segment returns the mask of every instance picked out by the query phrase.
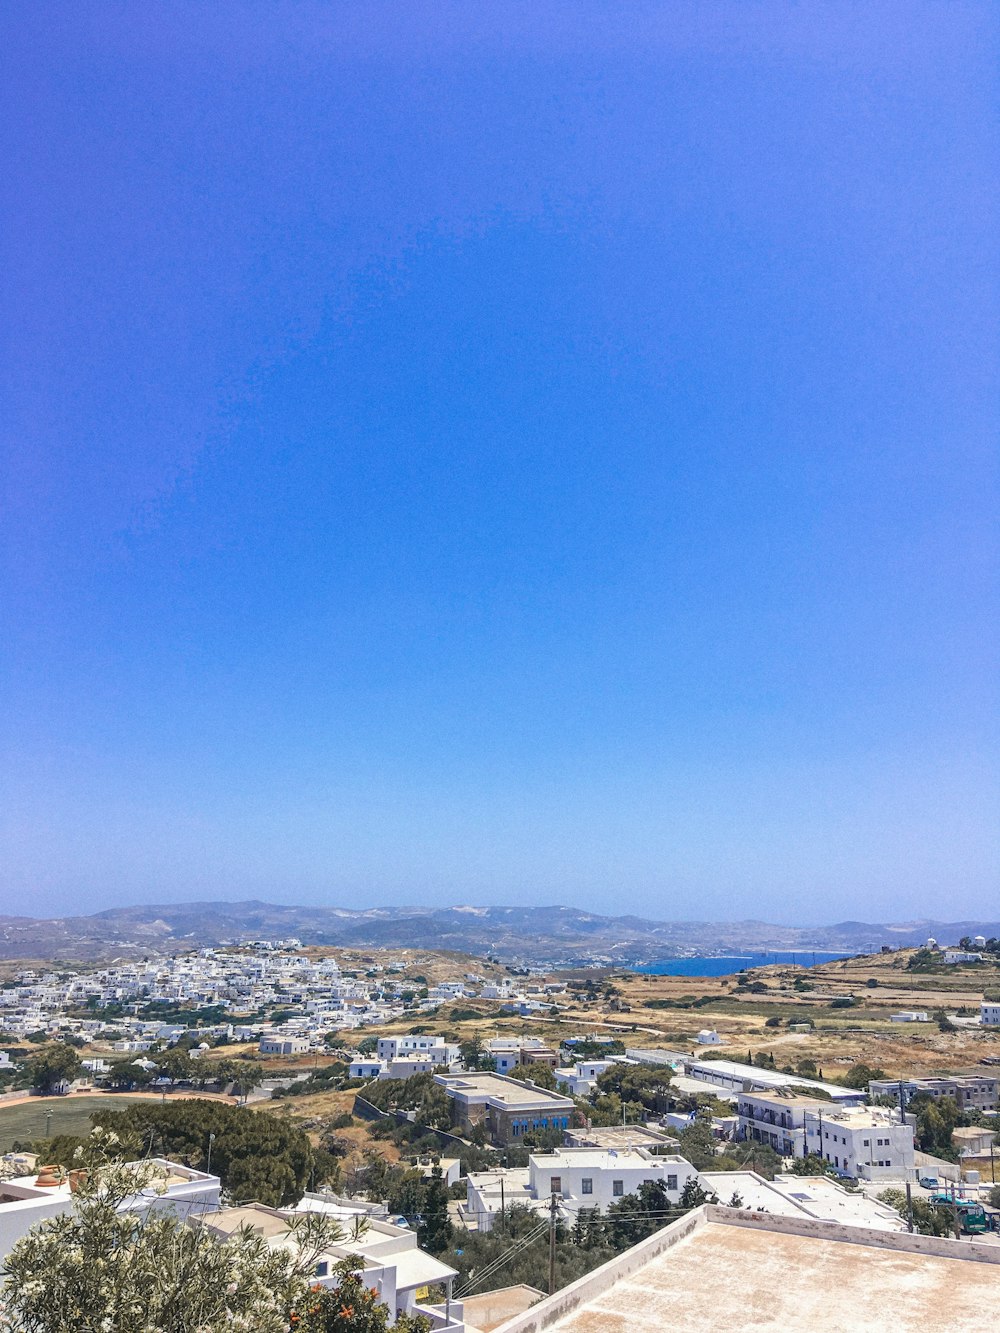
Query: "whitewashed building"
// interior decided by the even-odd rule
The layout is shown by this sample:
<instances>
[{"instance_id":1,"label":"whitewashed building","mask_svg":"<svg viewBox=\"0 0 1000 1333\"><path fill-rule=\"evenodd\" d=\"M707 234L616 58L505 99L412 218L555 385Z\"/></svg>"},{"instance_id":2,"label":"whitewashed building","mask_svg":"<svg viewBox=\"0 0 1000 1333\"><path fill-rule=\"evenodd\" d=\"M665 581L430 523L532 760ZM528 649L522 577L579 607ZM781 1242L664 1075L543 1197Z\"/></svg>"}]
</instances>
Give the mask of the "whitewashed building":
<instances>
[{"instance_id":1,"label":"whitewashed building","mask_svg":"<svg viewBox=\"0 0 1000 1333\"><path fill-rule=\"evenodd\" d=\"M679 1155L659 1156L643 1148L602 1149L588 1148L563 1148L550 1153L531 1154L528 1167L468 1174L465 1218L480 1230L490 1230L503 1210L517 1203L541 1214L549 1210L553 1193L557 1196L557 1208L563 1219L571 1221L581 1209L601 1208L602 1213L628 1195L636 1193L644 1182L661 1182L672 1204L678 1202L687 1182L698 1174L692 1164Z\"/></svg>"},{"instance_id":2,"label":"whitewashed building","mask_svg":"<svg viewBox=\"0 0 1000 1333\"><path fill-rule=\"evenodd\" d=\"M741 1140L759 1142L787 1157L821 1156L837 1170L856 1179L916 1179L912 1125L902 1120L894 1108L835 1105L800 1094L745 1092L739 1096L737 1137Z\"/></svg>"},{"instance_id":3,"label":"whitewashed building","mask_svg":"<svg viewBox=\"0 0 1000 1333\"><path fill-rule=\"evenodd\" d=\"M39 1184L39 1176L35 1174L0 1181L0 1266L18 1240L39 1222L70 1211L73 1198L68 1179L52 1185ZM139 1212L172 1211L183 1219L205 1212L211 1212L219 1207L221 1183L219 1177L191 1169L164 1159L152 1159L152 1165L158 1168L163 1193L144 1193L123 1204L123 1210Z\"/></svg>"}]
</instances>

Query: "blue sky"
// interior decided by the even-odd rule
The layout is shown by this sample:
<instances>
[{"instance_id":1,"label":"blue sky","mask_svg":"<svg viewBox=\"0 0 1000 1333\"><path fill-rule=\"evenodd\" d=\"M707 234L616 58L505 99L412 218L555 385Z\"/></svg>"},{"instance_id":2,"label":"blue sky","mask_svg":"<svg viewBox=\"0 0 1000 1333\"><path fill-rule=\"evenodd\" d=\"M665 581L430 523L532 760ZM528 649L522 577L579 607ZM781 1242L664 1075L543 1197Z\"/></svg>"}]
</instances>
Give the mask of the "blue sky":
<instances>
[{"instance_id":1,"label":"blue sky","mask_svg":"<svg viewBox=\"0 0 1000 1333\"><path fill-rule=\"evenodd\" d=\"M996 901L998 842L998 107L999 11L991 4L700 3L105 4L4 6L3 354L0 363L4 519L0 528L0 910L42 915L134 902L246 897L343 905L555 902L662 917L820 921L987 915Z\"/></svg>"}]
</instances>

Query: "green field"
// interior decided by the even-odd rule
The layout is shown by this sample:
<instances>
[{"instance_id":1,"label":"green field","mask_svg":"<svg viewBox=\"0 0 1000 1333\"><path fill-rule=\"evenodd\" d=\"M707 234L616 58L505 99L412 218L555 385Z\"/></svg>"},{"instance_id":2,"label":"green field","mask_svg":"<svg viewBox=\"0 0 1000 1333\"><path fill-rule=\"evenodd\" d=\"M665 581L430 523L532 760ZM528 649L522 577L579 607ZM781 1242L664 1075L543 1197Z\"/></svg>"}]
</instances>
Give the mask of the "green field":
<instances>
[{"instance_id":1,"label":"green field","mask_svg":"<svg viewBox=\"0 0 1000 1333\"><path fill-rule=\"evenodd\" d=\"M90 1130L89 1114L98 1108L112 1109L138 1099L117 1095L112 1097L34 1098L27 1102L11 1106L0 1105L0 1152L10 1151L15 1140L24 1142L58 1134L83 1134Z\"/></svg>"}]
</instances>

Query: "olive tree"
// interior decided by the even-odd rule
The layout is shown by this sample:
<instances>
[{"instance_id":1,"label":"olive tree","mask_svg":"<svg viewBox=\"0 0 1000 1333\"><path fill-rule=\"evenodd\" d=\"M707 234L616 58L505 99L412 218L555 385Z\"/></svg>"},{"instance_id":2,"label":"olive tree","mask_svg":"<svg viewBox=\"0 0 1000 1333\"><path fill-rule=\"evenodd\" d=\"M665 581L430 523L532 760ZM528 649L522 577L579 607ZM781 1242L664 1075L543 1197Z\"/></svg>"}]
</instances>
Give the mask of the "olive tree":
<instances>
[{"instance_id":1,"label":"olive tree","mask_svg":"<svg viewBox=\"0 0 1000 1333\"><path fill-rule=\"evenodd\" d=\"M128 1164L116 1159L115 1134L98 1129L78 1156L77 1191L72 1212L43 1221L19 1241L8 1256L0 1300L0 1327L27 1333L208 1333L288 1333L291 1311L307 1302L317 1255L344 1238L341 1229L313 1213L292 1220L292 1248L275 1250L247 1227L222 1241L204 1227L186 1225L168 1209L151 1207L165 1190L161 1168L149 1161Z\"/></svg>"}]
</instances>

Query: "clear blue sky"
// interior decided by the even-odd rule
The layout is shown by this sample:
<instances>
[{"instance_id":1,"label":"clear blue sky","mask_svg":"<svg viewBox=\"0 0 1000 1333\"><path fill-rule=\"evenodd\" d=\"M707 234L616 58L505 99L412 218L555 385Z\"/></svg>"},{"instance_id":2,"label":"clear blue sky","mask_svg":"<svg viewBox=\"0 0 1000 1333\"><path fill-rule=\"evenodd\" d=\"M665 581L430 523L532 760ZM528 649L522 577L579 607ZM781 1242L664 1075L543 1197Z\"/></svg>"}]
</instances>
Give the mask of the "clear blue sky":
<instances>
[{"instance_id":1,"label":"clear blue sky","mask_svg":"<svg viewBox=\"0 0 1000 1333\"><path fill-rule=\"evenodd\" d=\"M1000 11L994 3L587 3L307 3L11 3L3 7L2 453L0 911L67 914L126 902L245 896L331 904L556 902L665 917L822 921L997 914L998 820L998 216Z\"/></svg>"}]
</instances>

